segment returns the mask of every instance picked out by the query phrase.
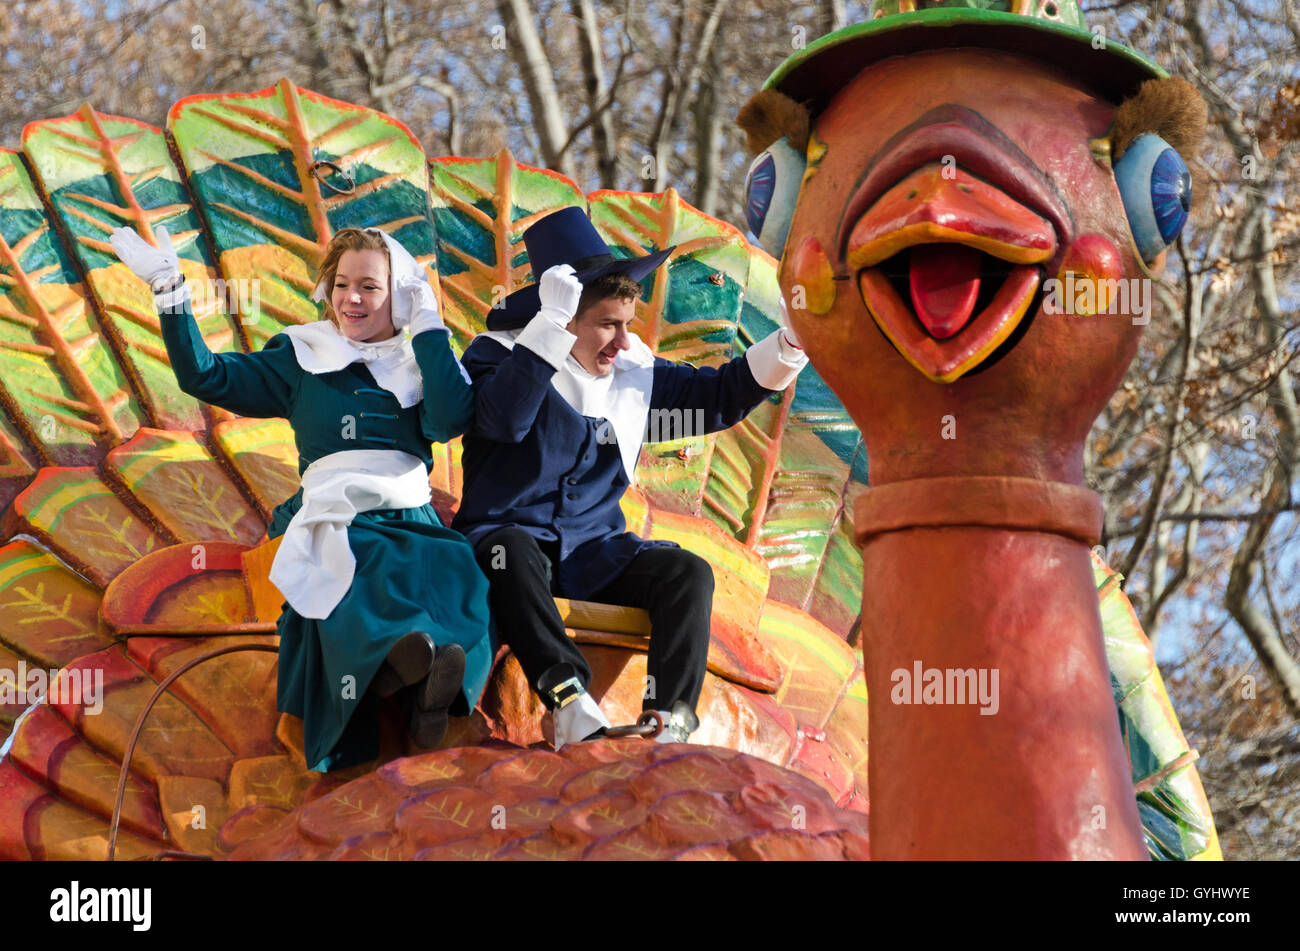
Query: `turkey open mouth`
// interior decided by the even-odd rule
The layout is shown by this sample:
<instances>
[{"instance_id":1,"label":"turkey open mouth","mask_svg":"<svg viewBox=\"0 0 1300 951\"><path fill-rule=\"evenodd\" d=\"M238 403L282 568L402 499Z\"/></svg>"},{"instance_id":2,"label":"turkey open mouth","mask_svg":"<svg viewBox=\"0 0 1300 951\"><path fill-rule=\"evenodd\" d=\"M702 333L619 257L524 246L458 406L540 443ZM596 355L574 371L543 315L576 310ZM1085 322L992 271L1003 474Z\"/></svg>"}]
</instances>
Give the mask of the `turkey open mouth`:
<instances>
[{"instance_id":1,"label":"turkey open mouth","mask_svg":"<svg viewBox=\"0 0 1300 951\"><path fill-rule=\"evenodd\" d=\"M859 292L876 325L908 362L934 382L949 383L978 367L1010 339L1025 318L1039 290L1044 266L1056 255L1060 240L1069 241L1069 217L1054 191L1023 153L981 118L959 107L945 107L935 119L901 137L870 168L849 204L844 221L850 230L843 246L846 264L857 277Z\"/></svg>"}]
</instances>

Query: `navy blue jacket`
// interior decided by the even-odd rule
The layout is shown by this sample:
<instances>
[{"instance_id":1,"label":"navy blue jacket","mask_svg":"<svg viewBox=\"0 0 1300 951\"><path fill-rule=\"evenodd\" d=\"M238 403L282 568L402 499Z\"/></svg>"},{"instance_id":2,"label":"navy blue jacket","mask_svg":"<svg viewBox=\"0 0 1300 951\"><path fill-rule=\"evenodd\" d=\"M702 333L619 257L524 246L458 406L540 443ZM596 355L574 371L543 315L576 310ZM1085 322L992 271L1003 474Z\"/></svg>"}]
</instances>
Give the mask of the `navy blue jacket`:
<instances>
[{"instance_id":1,"label":"navy blue jacket","mask_svg":"<svg viewBox=\"0 0 1300 951\"><path fill-rule=\"evenodd\" d=\"M675 544L645 540L627 530L619 502L630 483L608 422L579 415L550 383L555 367L523 345L508 349L493 338L479 337L466 349L461 362L471 377L475 401L475 424L463 437L464 493L453 526L476 544L487 534L507 526L518 526L540 540L558 542L559 558L551 587L557 596L585 599L616 578L643 548ZM705 433L735 426L773 391L758 385L743 355L718 368L697 368L655 358L650 410L680 410L694 422L701 416Z\"/></svg>"}]
</instances>

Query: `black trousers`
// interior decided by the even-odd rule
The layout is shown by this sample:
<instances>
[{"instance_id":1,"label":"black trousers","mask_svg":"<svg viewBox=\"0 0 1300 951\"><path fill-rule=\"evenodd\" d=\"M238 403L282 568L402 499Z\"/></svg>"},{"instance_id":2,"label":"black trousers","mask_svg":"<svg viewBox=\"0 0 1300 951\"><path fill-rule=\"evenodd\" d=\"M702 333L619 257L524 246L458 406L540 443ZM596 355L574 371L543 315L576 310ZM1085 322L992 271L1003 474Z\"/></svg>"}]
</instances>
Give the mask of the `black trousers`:
<instances>
[{"instance_id":1,"label":"black trousers","mask_svg":"<svg viewBox=\"0 0 1300 951\"><path fill-rule=\"evenodd\" d=\"M658 547L639 552L620 576L590 597L595 602L647 609L652 626L647 667L649 678L642 709L670 710L677 700L685 700L694 710L702 688L707 661L714 582L711 565L699 556L680 548ZM483 537L475 546L476 559L490 582L489 601L501 640L510 646L535 691L539 676L561 661L573 664L585 690L590 684L591 670L580 650L567 634L552 597L552 568L557 555L557 542L540 542L522 528L506 527Z\"/></svg>"}]
</instances>

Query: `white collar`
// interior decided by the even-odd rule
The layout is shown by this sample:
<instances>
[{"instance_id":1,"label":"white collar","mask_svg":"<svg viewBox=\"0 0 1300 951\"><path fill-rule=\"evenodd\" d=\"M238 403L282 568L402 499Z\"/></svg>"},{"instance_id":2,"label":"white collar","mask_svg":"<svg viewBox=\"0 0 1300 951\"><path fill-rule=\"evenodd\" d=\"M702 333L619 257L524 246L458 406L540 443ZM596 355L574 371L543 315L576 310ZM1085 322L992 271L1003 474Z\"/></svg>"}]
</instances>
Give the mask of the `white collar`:
<instances>
[{"instance_id":1,"label":"white collar","mask_svg":"<svg viewBox=\"0 0 1300 951\"><path fill-rule=\"evenodd\" d=\"M583 416L601 418L606 416L611 390L619 371L617 359L612 373L597 375L588 372L571 353L561 369L552 380L552 384L572 407Z\"/></svg>"},{"instance_id":2,"label":"white collar","mask_svg":"<svg viewBox=\"0 0 1300 951\"><path fill-rule=\"evenodd\" d=\"M311 323L288 327L283 331L291 340L298 363L305 371L315 374L339 371L357 361L364 362L379 386L393 394L404 409L413 406L422 400L422 379L409 338L402 330L388 340L369 343L354 341L347 337L329 320L320 320Z\"/></svg>"},{"instance_id":3,"label":"white collar","mask_svg":"<svg viewBox=\"0 0 1300 951\"><path fill-rule=\"evenodd\" d=\"M635 471L645 430L653 381L655 354L636 334L629 332L630 348L617 354L612 373L601 376L591 374L570 354L551 380L552 385L569 406L584 417L608 420L618 444L624 468L630 482L634 482ZM491 331L478 335L491 338L511 351L521 330L509 331Z\"/></svg>"}]
</instances>

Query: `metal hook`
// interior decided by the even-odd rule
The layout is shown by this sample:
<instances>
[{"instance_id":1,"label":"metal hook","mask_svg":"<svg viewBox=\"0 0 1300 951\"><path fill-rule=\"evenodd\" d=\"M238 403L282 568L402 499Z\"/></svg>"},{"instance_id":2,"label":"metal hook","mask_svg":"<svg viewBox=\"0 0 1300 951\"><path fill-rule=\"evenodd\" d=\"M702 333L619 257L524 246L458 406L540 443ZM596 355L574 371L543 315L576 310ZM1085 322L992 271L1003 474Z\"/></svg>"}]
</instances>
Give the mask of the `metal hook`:
<instances>
[{"instance_id":1,"label":"metal hook","mask_svg":"<svg viewBox=\"0 0 1300 951\"><path fill-rule=\"evenodd\" d=\"M613 738L635 736L653 738L661 734L667 725L660 711L643 711L635 725L604 728L604 736Z\"/></svg>"},{"instance_id":2,"label":"metal hook","mask_svg":"<svg viewBox=\"0 0 1300 951\"><path fill-rule=\"evenodd\" d=\"M338 194L352 194L356 188L355 181L351 174L347 172L334 162L322 160L317 160L311 167L312 174L320 184ZM324 168L329 169L342 176L347 185L346 189L341 189L331 184L322 176L320 170Z\"/></svg>"}]
</instances>

